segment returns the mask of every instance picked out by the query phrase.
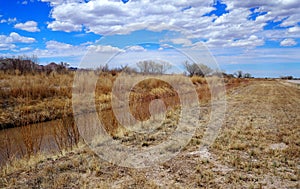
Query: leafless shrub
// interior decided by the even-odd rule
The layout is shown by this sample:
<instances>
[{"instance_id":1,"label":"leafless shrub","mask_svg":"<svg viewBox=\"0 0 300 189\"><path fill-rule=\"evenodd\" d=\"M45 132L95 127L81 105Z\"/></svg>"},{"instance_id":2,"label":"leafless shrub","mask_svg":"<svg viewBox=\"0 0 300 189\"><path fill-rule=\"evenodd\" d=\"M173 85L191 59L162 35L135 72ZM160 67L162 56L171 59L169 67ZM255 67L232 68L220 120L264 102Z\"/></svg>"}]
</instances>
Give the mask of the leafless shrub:
<instances>
[{"instance_id":1,"label":"leafless shrub","mask_svg":"<svg viewBox=\"0 0 300 189\"><path fill-rule=\"evenodd\" d=\"M7 130L3 130L4 134L0 138L2 142L1 143L2 155L1 153L2 158L7 160L10 161L14 156L12 148L13 148L13 139L10 135L9 137Z\"/></svg>"},{"instance_id":2,"label":"leafless shrub","mask_svg":"<svg viewBox=\"0 0 300 189\"><path fill-rule=\"evenodd\" d=\"M43 138L44 134L43 130L44 130L42 126L38 125L31 125L29 126L22 126L20 129L21 135L25 150L25 155L30 158L33 155L40 151ZM22 148L21 146L18 148ZM20 149L21 151L23 150L21 149Z\"/></svg>"},{"instance_id":3,"label":"leafless shrub","mask_svg":"<svg viewBox=\"0 0 300 189\"><path fill-rule=\"evenodd\" d=\"M55 126L54 131L54 139L59 151L61 152L65 149L73 149L73 146L77 145L79 143L80 137L78 129L75 124L73 117L64 116L59 122L59 124Z\"/></svg>"}]
</instances>

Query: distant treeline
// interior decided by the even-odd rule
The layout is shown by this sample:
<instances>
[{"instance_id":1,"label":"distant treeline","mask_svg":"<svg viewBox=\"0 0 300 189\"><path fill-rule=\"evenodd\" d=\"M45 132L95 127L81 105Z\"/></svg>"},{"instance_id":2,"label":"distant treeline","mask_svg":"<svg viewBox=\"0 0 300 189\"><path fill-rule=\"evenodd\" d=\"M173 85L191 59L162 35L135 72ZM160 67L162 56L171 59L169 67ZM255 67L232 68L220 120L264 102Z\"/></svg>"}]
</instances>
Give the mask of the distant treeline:
<instances>
[{"instance_id":1,"label":"distant treeline","mask_svg":"<svg viewBox=\"0 0 300 189\"><path fill-rule=\"evenodd\" d=\"M68 64L63 62L59 63L59 64L52 62L47 65L39 65L37 62L37 58L34 56L30 57L24 56L20 56L16 58L0 58L0 70L4 71L6 73L18 74L33 73L39 73L44 72L49 74L50 73L54 71L59 73L63 73L67 71L68 67L67 69Z\"/></svg>"},{"instance_id":2,"label":"distant treeline","mask_svg":"<svg viewBox=\"0 0 300 189\"><path fill-rule=\"evenodd\" d=\"M280 78L284 80L300 80L300 78L295 78L292 76L281 76Z\"/></svg>"},{"instance_id":3,"label":"distant treeline","mask_svg":"<svg viewBox=\"0 0 300 189\"><path fill-rule=\"evenodd\" d=\"M119 72L135 73L146 74L165 74L169 72L172 68L172 64L168 62L164 61L154 60L146 60L140 61L136 63L135 67L130 67L126 65L125 66L121 65L120 67L110 68L108 64L102 65L94 69L86 69L73 67L69 67L69 63L62 62L58 63L52 62L46 65L39 65L37 56L34 55L30 57L28 56L22 56L7 58L0 57L0 70L10 74L43 73L51 74L51 72L62 73L67 73L70 71L80 70L81 71L94 71L97 73L111 73L113 76ZM218 70L214 70L208 66L204 64L198 63L190 63L186 61L182 64L185 70L183 74L190 77L195 76L205 77L206 76L213 76L233 78L252 78L251 74L247 73L243 73L242 71L238 71L232 74L228 74L222 71Z\"/></svg>"}]
</instances>

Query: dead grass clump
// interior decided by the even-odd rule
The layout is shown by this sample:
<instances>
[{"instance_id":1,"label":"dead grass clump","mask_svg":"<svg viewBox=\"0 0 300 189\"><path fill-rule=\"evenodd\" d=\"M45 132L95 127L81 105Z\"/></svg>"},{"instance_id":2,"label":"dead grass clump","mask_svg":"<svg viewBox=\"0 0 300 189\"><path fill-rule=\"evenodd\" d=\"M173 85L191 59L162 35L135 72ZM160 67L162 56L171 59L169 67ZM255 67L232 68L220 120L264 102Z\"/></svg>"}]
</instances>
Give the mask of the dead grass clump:
<instances>
[{"instance_id":1,"label":"dead grass clump","mask_svg":"<svg viewBox=\"0 0 300 189\"><path fill-rule=\"evenodd\" d=\"M207 81L205 77L202 77L194 75L194 77L193 75L190 79L194 85L205 84L207 84Z\"/></svg>"}]
</instances>

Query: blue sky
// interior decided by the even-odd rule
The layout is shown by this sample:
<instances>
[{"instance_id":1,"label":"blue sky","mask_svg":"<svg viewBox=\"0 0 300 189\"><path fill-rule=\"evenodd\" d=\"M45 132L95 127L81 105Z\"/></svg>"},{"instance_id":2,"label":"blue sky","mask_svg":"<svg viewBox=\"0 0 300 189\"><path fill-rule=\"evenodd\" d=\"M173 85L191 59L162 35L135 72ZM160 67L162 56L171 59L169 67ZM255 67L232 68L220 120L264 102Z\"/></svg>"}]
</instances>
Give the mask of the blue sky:
<instances>
[{"instance_id":1,"label":"blue sky","mask_svg":"<svg viewBox=\"0 0 300 189\"><path fill-rule=\"evenodd\" d=\"M176 1L172 0L159 1L115 0L14 0L6 1L0 0L0 56L7 57L23 55L38 55L40 64L46 64L53 61L58 62L64 61L69 63L73 66L79 66L81 61L103 61L119 52L121 56L113 61L119 60L121 64L133 64L139 59L153 57L167 60L175 64L179 64L187 57L179 56L178 51L170 50L168 45L186 52L191 49L198 50L198 54L193 52L198 61L208 64L214 59L219 68L229 73L242 70L258 77L278 77L284 75L292 75L300 78L300 2L296 0L277 0L266 2L255 0L248 1L232 0L209 1L187 0ZM96 57L86 57L96 55Z\"/></svg>"}]
</instances>

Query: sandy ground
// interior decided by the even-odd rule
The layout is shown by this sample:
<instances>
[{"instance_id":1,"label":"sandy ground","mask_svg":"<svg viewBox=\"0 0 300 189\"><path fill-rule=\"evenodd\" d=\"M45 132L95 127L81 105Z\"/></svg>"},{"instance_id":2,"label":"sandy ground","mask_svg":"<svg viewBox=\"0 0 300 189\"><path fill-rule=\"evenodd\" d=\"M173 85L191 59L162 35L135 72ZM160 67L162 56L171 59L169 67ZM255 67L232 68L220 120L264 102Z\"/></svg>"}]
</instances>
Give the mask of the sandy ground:
<instances>
[{"instance_id":1,"label":"sandy ground","mask_svg":"<svg viewBox=\"0 0 300 189\"><path fill-rule=\"evenodd\" d=\"M191 141L175 158L156 166L140 169L121 167L114 165L102 160L86 147L81 147L70 152L55 156L38 158L31 163L26 161L19 161L10 166L2 168L0 183L0 187L13 188L300 188L300 92L299 88L285 85L277 81L252 81L246 86L240 87L230 92L227 98L227 107L226 116L216 141L209 147L200 149L204 129L198 129ZM210 118L210 106L202 107L200 124L206 124ZM193 119L200 119L197 115ZM151 141L147 144L151 146ZM153 143L158 142L154 139Z\"/></svg>"}]
</instances>

